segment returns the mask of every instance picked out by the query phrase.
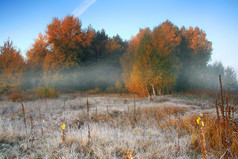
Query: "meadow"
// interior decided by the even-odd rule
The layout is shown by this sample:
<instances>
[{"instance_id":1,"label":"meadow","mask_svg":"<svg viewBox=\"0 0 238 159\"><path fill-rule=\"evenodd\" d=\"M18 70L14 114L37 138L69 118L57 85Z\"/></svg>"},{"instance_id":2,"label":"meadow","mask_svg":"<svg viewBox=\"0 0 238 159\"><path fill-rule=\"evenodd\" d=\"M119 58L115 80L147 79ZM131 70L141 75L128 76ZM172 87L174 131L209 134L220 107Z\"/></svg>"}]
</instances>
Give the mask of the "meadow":
<instances>
[{"instance_id":1,"label":"meadow","mask_svg":"<svg viewBox=\"0 0 238 159\"><path fill-rule=\"evenodd\" d=\"M155 96L151 102L146 98L140 98L136 96L119 94L113 95L97 94L93 95L71 94L62 94L58 98L50 99L36 99L31 101L15 102L4 100L0 103L0 112L1 116L0 123L0 158L107 158L135 158L139 159L144 158L154 159L163 158L238 158L238 136L237 132L238 128L237 121L238 116L237 107L228 106L228 110L224 108L225 112L220 111L222 108L220 103L215 106L214 100L207 98L200 98L177 94L177 95ZM217 115L218 108L219 118Z\"/></svg>"}]
</instances>

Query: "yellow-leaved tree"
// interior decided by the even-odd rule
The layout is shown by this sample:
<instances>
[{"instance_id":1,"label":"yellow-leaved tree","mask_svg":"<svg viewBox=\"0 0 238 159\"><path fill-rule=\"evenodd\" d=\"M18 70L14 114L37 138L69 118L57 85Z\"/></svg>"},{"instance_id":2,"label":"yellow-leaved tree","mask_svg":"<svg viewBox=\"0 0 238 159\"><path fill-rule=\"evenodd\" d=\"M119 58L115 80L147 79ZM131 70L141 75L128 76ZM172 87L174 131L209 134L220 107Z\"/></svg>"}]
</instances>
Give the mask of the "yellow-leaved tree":
<instances>
[{"instance_id":1,"label":"yellow-leaved tree","mask_svg":"<svg viewBox=\"0 0 238 159\"><path fill-rule=\"evenodd\" d=\"M176 80L175 71L175 63L174 65L175 58L174 53L177 47L179 46L181 39L179 32L179 29L170 22L166 21L157 27L151 32L148 28L141 30L136 37L130 42L129 47L126 53L122 56L121 61L122 66L124 71L122 75L122 78L125 83L125 86L132 92L138 93L142 96L147 96L156 95L157 92L161 92L161 89L167 89L175 84L175 78Z\"/></svg>"}]
</instances>

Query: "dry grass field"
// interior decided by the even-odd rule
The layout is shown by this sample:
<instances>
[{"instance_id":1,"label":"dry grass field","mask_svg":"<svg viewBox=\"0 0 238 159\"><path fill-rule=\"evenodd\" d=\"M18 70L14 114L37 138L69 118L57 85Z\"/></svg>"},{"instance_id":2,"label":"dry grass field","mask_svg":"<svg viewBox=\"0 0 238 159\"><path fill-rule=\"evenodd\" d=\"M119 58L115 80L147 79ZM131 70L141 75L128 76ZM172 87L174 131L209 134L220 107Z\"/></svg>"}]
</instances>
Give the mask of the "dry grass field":
<instances>
[{"instance_id":1,"label":"dry grass field","mask_svg":"<svg viewBox=\"0 0 238 159\"><path fill-rule=\"evenodd\" d=\"M174 158L205 158L204 154L209 158L238 158L238 127L237 123L238 113L235 107L226 113L226 126L224 126L222 111L219 112L220 122L217 118L216 108L214 102L202 100L189 100L178 97L166 96L155 97L152 102L146 99L129 97L92 95L87 97L67 95L62 95L55 99L38 99L34 101L19 102L1 101L0 106L0 158L48 158L52 159L57 158L65 158L69 159L84 158L100 158L104 159L123 158L145 159ZM197 120L202 112L203 115L199 125Z\"/></svg>"}]
</instances>

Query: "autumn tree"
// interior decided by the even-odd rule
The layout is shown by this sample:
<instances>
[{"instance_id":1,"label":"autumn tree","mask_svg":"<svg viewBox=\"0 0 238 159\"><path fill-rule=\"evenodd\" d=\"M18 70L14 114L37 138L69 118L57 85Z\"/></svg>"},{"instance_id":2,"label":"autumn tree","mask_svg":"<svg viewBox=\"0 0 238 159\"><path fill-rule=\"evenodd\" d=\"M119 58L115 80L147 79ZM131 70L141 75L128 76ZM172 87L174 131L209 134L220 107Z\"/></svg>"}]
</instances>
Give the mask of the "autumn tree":
<instances>
[{"instance_id":1,"label":"autumn tree","mask_svg":"<svg viewBox=\"0 0 238 159\"><path fill-rule=\"evenodd\" d=\"M1 89L0 91L6 90L8 88L14 87L18 87L20 86L23 74L23 72L25 65L24 59L21 55L19 50L18 50L13 46L13 42L9 40L7 40L1 48L0 46L0 81Z\"/></svg>"},{"instance_id":2,"label":"autumn tree","mask_svg":"<svg viewBox=\"0 0 238 159\"><path fill-rule=\"evenodd\" d=\"M42 35L44 34L39 33L38 38L34 40L34 42L31 47L27 52L26 54L27 58L27 70L25 73L25 86L27 85L30 87L35 87L39 85L37 84L43 83L42 78L44 74L43 65L45 61L46 56L50 53L47 35Z\"/></svg>"},{"instance_id":3,"label":"autumn tree","mask_svg":"<svg viewBox=\"0 0 238 159\"><path fill-rule=\"evenodd\" d=\"M32 46L26 54L27 58L27 62L34 71L41 71L43 69L42 65L44 62L46 55L49 54L48 44L48 40L46 35L41 35L43 34L39 33L38 38L34 40L34 44L33 42Z\"/></svg>"},{"instance_id":4,"label":"autumn tree","mask_svg":"<svg viewBox=\"0 0 238 159\"><path fill-rule=\"evenodd\" d=\"M167 20L153 30L153 44L157 52L160 56L165 56L173 54L178 47L181 41L181 36L180 36L178 27L171 23L171 22Z\"/></svg>"},{"instance_id":5,"label":"autumn tree","mask_svg":"<svg viewBox=\"0 0 238 159\"><path fill-rule=\"evenodd\" d=\"M183 26L180 30L181 34L181 38L182 40L180 44L179 48L176 54L179 60L180 64L180 68L178 72L178 77L176 83L177 89L180 90L186 89L193 88L203 87L204 72L206 69L209 61L211 57L212 47L211 42L207 40L205 32L197 27L194 28L190 26L188 30L184 27Z\"/></svg>"},{"instance_id":6,"label":"autumn tree","mask_svg":"<svg viewBox=\"0 0 238 159\"><path fill-rule=\"evenodd\" d=\"M38 74L37 77L42 75L40 70L43 70L44 74L43 79L44 82L40 82L41 84L52 85L60 89L65 89L69 88L78 89L76 88L88 89L97 87L105 89L104 88L109 86L115 86L116 81L120 81L120 75L122 71L119 59L126 48L127 43L123 41L119 35L109 38L104 30L96 31L89 26L87 29L82 29L81 24L78 18L72 16L68 16L60 20L58 18L54 18L47 28L45 36L40 34L38 38L27 53L29 68ZM97 72L94 74L92 68L96 68ZM88 72L92 72L93 75L88 75Z\"/></svg>"},{"instance_id":7,"label":"autumn tree","mask_svg":"<svg viewBox=\"0 0 238 159\"><path fill-rule=\"evenodd\" d=\"M27 58L27 62L31 67L35 71L40 71L44 68L42 68L46 55L49 53L48 44L48 40L46 35L41 35L43 34L39 33L38 38L34 40L34 42L32 46L26 54Z\"/></svg>"},{"instance_id":8,"label":"autumn tree","mask_svg":"<svg viewBox=\"0 0 238 159\"><path fill-rule=\"evenodd\" d=\"M149 91L150 85L154 85L153 80L156 75L153 67L155 63L154 64L154 60L158 60L157 59L155 52L153 48L152 41L151 32L146 32L140 40L139 46L138 47L135 53L135 61L133 66L133 70L131 74L130 79L129 85L127 85L128 89L132 92L138 93L142 96L145 96L146 93L149 97L150 95Z\"/></svg>"},{"instance_id":9,"label":"autumn tree","mask_svg":"<svg viewBox=\"0 0 238 159\"><path fill-rule=\"evenodd\" d=\"M148 28L144 30L141 30L137 37L130 42L129 47L126 53L122 56L121 61L122 66L124 70L122 77L124 81L126 86L130 91L139 93L142 96L153 94L154 96L158 90L168 88L175 84L175 76L174 72L175 66L174 62L175 60L174 52L180 43L181 39L180 38L179 29L169 21L165 21L151 32Z\"/></svg>"},{"instance_id":10,"label":"autumn tree","mask_svg":"<svg viewBox=\"0 0 238 159\"><path fill-rule=\"evenodd\" d=\"M73 70L85 61L88 52L86 50L91 46L91 42L94 35L94 30L90 26L86 29L82 29L82 25L79 19L73 16L67 16L60 20L57 18L53 18L52 22L47 26L46 34L48 38L48 43L50 51L46 56L43 64L44 74L44 78L47 84L51 84L56 85L57 82L59 86L60 85L64 85L66 81L72 81L75 76Z\"/></svg>"},{"instance_id":11,"label":"autumn tree","mask_svg":"<svg viewBox=\"0 0 238 159\"><path fill-rule=\"evenodd\" d=\"M176 71L178 70L179 66L178 62L177 64L178 59L176 55L176 53L178 49L181 42L181 36L178 27L169 21L167 20L153 30L152 35L153 41L153 45L157 55L158 61L157 68L155 68L160 75L155 85L157 90L163 90L164 92L169 91L174 84L177 77Z\"/></svg>"},{"instance_id":12,"label":"autumn tree","mask_svg":"<svg viewBox=\"0 0 238 159\"><path fill-rule=\"evenodd\" d=\"M186 29L184 26L180 29L169 21L167 20L160 25L154 28L152 33L148 28L145 37L143 30L138 33L137 37L144 37L142 38L133 38L130 42L128 48L121 58L121 64L123 69L122 78L126 86L130 91L139 93L142 95L155 93L153 92L168 91L176 84L177 90L202 87L210 81L207 75L210 70L208 68L208 61L210 60L212 49L211 42L207 40L205 32L197 27Z\"/></svg>"},{"instance_id":13,"label":"autumn tree","mask_svg":"<svg viewBox=\"0 0 238 159\"><path fill-rule=\"evenodd\" d=\"M48 56L47 64L44 64L44 65L46 69L53 68L66 68L74 66L80 64L85 58L85 53L83 49L91 45L92 38L94 34L93 30L90 26L89 28L85 30L82 29L82 25L79 19L73 16L68 16L60 20L57 18L53 18L52 22L47 26L47 30L46 32L48 37L48 41L50 45L53 54ZM49 60L53 58L55 60Z\"/></svg>"},{"instance_id":14,"label":"autumn tree","mask_svg":"<svg viewBox=\"0 0 238 159\"><path fill-rule=\"evenodd\" d=\"M118 41L114 36L113 38L108 40L106 46L106 52L110 53L114 53L120 51L121 50L123 46L119 43L119 39Z\"/></svg>"},{"instance_id":15,"label":"autumn tree","mask_svg":"<svg viewBox=\"0 0 238 159\"><path fill-rule=\"evenodd\" d=\"M134 37L132 37L130 41L127 49L125 53L120 57L120 61L123 71L121 76L124 83L127 88L132 87L129 85L133 83L130 82L131 75L133 71L133 69L135 58L135 53L139 45L141 37L145 34L151 32L149 28L144 28L146 29L140 29L139 33Z\"/></svg>"}]
</instances>

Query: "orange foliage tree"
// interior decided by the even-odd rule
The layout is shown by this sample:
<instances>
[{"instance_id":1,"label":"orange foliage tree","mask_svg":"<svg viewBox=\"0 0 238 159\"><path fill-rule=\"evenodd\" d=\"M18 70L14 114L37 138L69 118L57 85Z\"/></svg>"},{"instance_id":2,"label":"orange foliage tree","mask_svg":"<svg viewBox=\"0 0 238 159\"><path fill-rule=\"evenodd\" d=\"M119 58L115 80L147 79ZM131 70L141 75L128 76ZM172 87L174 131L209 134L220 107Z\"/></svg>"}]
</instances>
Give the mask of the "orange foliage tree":
<instances>
[{"instance_id":1,"label":"orange foliage tree","mask_svg":"<svg viewBox=\"0 0 238 159\"><path fill-rule=\"evenodd\" d=\"M46 35L45 36L40 33L39 32L38 38L34 40L34 43L30 49L26 54L27 58L27 63L30 65L31 69L34 69L34 71L41 71L42 69L42 65L44 62L46 56L49 52L48 45L48 39Z\"/></svg>"},{"instance_id":2,"label":"orange foliage tree","mask_svg":"<svg viewBox=\"0 0 238 159\"><path fill-rule=\"evenodd\" d=\"M171 23L171 22L167 20L153 30L152 35L152 42L157 56L156 57L157 61L153 62L156 64L154 70L156 70L157 78L155 78L154 83L156 89L160 91L159 92L160 94L162 89L165 93L165 91L169 91L176 83L175 82L177 75L177 71L179 67L178 63L177 65L177 60L176 53L178 49L181 42L181 36L178 27Z\"/></svg>"},{"instance_id":3,"label":"orange foliage tree","mask_svg":"<svg viewBox=\"0 0 238 159\"><path fill-rule=\"evenodd\" d=\"M134 86L129 86L133 83L136 83L134 82L130 82L132 71L133 73L133 69L135 58L135 53L139 45L141 37L145 34L148 33L150 33L150 29L148 28L144 28L146 29L140 29L140 32L134 37L130 40L129 45L125 53L121 56L120 61L122 68L123 68L122 79L125 84L126 87L129 88L133 87Z\"/></svg>"},{"instance_id":4,"label":"orange foliage tree","mask_svg":"<svg viewBox=\"0 0 238 159\"><path fill-rule=\"evenodd\" d=\"M173 24L169 21L167 20L153 30L152 36L153 38L153 45L157 52L161 56L167 56L173 54L176 49L179 45L181 41L181 37L179 31L179 29Z\"/></svg>"},{"instance_id":5,"label":"orange foliage tree","mask_svg":"<svg viewBox=\"0 0 238 159\"><path fill-rule=\"evenodd\" d=\"M23 74L23 69L24 71L25 65L24 58L21 56L20 51L15 48L10 40L9 40L5 42L4 41L4 46L0 48L0 92L7 89L8 88L14 87L18 87L20 86Z\"/></svg>"},{"instance_id":6,"label":"orange foliage tree","mask_svg":"<svg viewBox=\"0 0 238 159\"><path fill-rule=\"evenodd\" d=\"M82 25L79 19L73 16L68 16L60 20L58 18L54 18L52 22L47 26L47 30L46 32L48 36L48 41L51 47L52 52L53 56L49 56L48 59L50 58L54 58L54 62L51 67L51 63L45 64L46 69L58 67L59 68L66 68L77 65L83 61L85 57L84 53L83 48L90 46L94 32L92 28L90 27L84 31L81 27ZM48 60L49 63L53 60Z\"/></svg>"},{"instance_id":7,"label":"orange foliage tree","mask_svg":"<svg viewBox=\"0 0 238 159\"><path fill-rule=\"evenodd\" d=\"M103 30L95 32L95 30L89 26L87 29L83 29L80 20L73 16L67 16L60 20L57 18L53 18L52 22L47 26L46 35L39 34L39 37L35 41L31 48L28 52L27 57L29 77L33 74L36 80L42 79L40 80L44 82L34 82L34 85L41 84L52 85L59 88L75 88L77 86L85 89L86 86L82 87L88 83L88 88L100 85L115 85L115 81L120 81L119 79L121 71L119 59L122 54L125 50L126 43L118 35L110 39ZM100 76L92 79L92 82L85 82L82 84L83 79L89 80L87 76L89 69L96 65L106 66L100 75ZM34 81L33 77L29 79L27 83ZM107 71L107 76L102 75ZM107 82L111 84L103 84ZM110 82L107 81L111 78ZM97 67L98 70L101 67ZM109 78L106 80L103 78Z\"/></svg>"},{"instance_id":8,"label":"orange foliage tree","mask_svg":"<svg viewBox=\"0 0 238 159\"><path fill-rule=\"evenodd\" d=\"M121 58L121 64L123 69L122 78L127 88L132 92L136 92L143 96L152 94L156 95L156 92L167 92L176 85L176 88L187 86L187 88L196 87L196 83L203 83L207 81L203 79L207 65L210 58L212 49L211 42L207 40L205 32L197 27L195 28L190 27L188 30L183 27L180 29L169 21L167 20L160 25L154 28L152 32L147 28L139 32L130 42L127 50Z\"/></svg>"},{"instance_id":9,"label":"orange foliage tree","mask_svg":"<svg viewBox=\"0 0 238 159\"><path fill-rule=\"evenodd\" d=\"M204 87L208 81L206 81L204 76L207 68L208 61L210 60L211 56L212 48L212 44L211 42L207 40L205 32L197 27L193 28L194 27L189 27L189 29L184 28L186 27L181 27L180 31L182 39L177 56L181 64L181 66L178 72L178 74L177 85L178 89L187 89L191 88Z\"/></svg>"},{"instance_id":10,"label":"orange foliage tree","mask_svg":"<svg viewBox=\"0 0 238 159\"><path fill-rule=\"evenodd\" d=\"M64 85L65 81L71 81L72 84L74 78L74 74L72 71L75 67L82 63L86 58L86 47L90 47L92 39L94 35L94 31L90 26L86 29L82 29L82 25L80 21L77 17L71 16L67 16L60 20L58 18L54 18L50 24L47 27L46 33L48 37L48 41L50 49L49 55L47 54L43 65L44 71L44 79L48 85L57 82L61 85ZM70 70L73 73L69 73ZM67 76L64 75L67 73Z\"/></svg>"},{"instance_id":11,"label":"orange foliage tree","mask_svg":"<svg viewBox=\"0 0 238 159\"><path fill-rule=\"evenodd\" d=\"M31 47L26 54L27 58L27 71L25 74L25 85L27 85L31 84L31 86L38 86L38 85L43 83L42 78L44 74L43 65L45 63L45 59L46 57L50 52L49 48L48 50L49 43L48 45L48 40L47 35L42 35L44 34L39 33L38 38L34 40L34 42Z\"/></svg>"},{"instance_id":12,"label":"orange foliage tree","mask_svg":"<svg viewBox=\"0 0 238 159\"><path fill-rule=\"evenodd\" d=\"M126 53L122 56L121 61L122 66L124 70L122 77L126 87L132 92L138 93L142 96L148 95L152 94L155 95L157 91L166 88L170 87L175 84L174 65L174 55L173 55L181 40L179 32L179 29L170 22L166 21L157 27L151 32L148 28L141 30L139 34L131 41L128 49Z\"/></svg>"}]
</instances>

